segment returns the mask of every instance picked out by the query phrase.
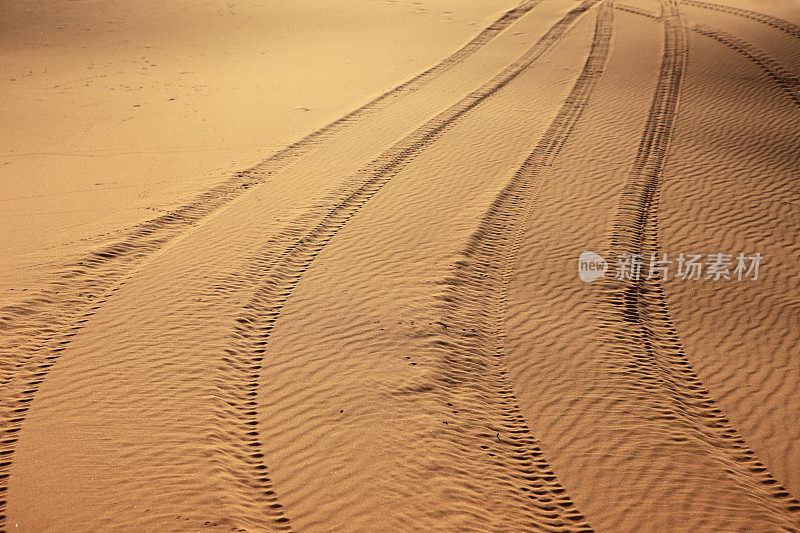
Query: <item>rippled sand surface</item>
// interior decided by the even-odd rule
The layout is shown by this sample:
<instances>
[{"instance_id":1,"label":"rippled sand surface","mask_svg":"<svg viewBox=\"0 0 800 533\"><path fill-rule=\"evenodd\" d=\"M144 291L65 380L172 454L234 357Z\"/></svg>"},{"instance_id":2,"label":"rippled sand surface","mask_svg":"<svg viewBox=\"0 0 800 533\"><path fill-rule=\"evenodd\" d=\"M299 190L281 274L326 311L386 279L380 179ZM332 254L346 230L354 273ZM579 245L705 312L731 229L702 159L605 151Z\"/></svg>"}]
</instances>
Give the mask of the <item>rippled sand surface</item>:
<instances>
[{"instance_id":1,"label":"rippled sand surface","mask_svg":"<svg viewBox=\"0 0 800 533\"><path fill-rule=\"evenodd\" d=\"M792 2L633 0L419 1L151 4L124 7L85 2L5 5L2 90L5 94L3 168L0 336L0 529L30 531L800 531L800 299L800 188L800 4ZM602 268L580 270L579 255L588 251ZM689 256L703 269L696 276L686 273Z\"/></svg>"}]
</instances>

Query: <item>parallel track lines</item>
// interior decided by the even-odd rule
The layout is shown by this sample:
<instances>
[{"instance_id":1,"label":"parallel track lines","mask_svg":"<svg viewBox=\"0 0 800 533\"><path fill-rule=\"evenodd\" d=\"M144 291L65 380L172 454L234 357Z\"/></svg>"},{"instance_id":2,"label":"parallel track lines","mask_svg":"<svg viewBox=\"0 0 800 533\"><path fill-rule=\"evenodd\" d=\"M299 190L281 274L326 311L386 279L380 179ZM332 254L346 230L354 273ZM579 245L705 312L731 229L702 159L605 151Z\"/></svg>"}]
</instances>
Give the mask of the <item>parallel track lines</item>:
<instances>
[{"instance_id":1,"label":"parallel track lines","mask_svg":"<svg viewBox=\"0 0 800 533\"><path fill-rule=\"evenodd\" d=\"M617 373L644 398L648 398L647 391L658 390L669 400L652 407L687 431L680 439L695 438L714 455L734 482L762 507L776 525L793 531L800 522L800 503L779 485L723 414L691 368L669 314L661 281L655 279L607 279L602 286L598 317L601 333L609 345L608 362L612 373ZM667 3L664 16L665 32L664 54L656 91L630 179L622 195L616 219L611 229L612 260L623 254L659 254L657 211L662 171L673 132L687 53L684 27L674 5Z\"/></svg>"},{"instance_id":2,"label":"parallel track lines","mask_svg":"<svg viewBox=\"0 0 800 533\"><path fill-rule=\"evenodd\" d=\"M528 502L529 528L590 529L559 483L523 418L506 373L502 347L505 295L523 221L551 167L573 131L603 70L608 56L613 22L613 4L605 1L600 9L590 55L570 94L541 141L493 203L447 282L442 308L446 335L435 344L442 357L439 380L443 400L459 411L476 415L470 435L448 433L461 447L480 446L517 466L508 475L515 482L514 498ZM263 267L253 274L257 288L234 326L232 347L219 359L217 426L211 429L220 446L219 460L251 514L237 518L243 527L290 529L290 523L273 490L260 445L256 397L265 346L283 306L313 260L345 224L398 172L432 143L457 120L503 88L554 45L597 0L586 0L560 20L521 58L496 77L431 120L383 154L310 214L296 220L264 253ZM8 474L16 441L27 410L48 371L82 325L114 291L132 268L192 225L332 135L342 132L344 126L406 91L411 91L475 52L540 2L533 0L505 14L447 60L199 197L195 202L142 225L124 241L97 252L79 262L57 288L68 287L76 312L69 317L39 316L35 321L20 313L6 321L27 337L6 348L15 355L0 377L3 391L0 424L0 513L4 513ZM620 371L632 376L643 391L656 386L670 397L669 414L698 433L744 490L761 501L779 524L790 527L798 523L800 503L778 484L716 406L690 366L671 320L661 284L653 280L611 281L604 287L601 329L612 345L609 361ZM673 4L666 4L662 18L624 5L620 9L665 20L665 49L657 88L629 183L625 189L611 233L613 253L658 254L658 208L660 180L674 126L686 58L685 29ZM800 107L800 81L775 61L745 41L719 29L698 25L690 29L724 43L755 63ZM768 15L691 0L682 3L748 16L799 38L800 27ZM35 305L46 307L65 298L52 292ZM6 526L4 514L0 514L0 529Z\"/></svg>"},{"instance_id":3,"label":"parallel track lines","mask_svg":"<svg viewBox=\"0 0 800 533\"><path fill-rule=\"evenodd\" d=\"M391 103L397 97L419 89L435 77L444 73L476 52L541 2L541 0L526 0L517 7L505 13L461 48L438 64L282 150L255 166L236 173L233 177L201 194L191 202L168 213L135 226L119 242L105 246L66 267L61 277L38 295L20 304L0 309L0 324L9 340L0 345L0 387L4 386L31 357L65 344L65 340L99 308L133 268L173 239L236 198L249 188L265 181L268 177L330 138L345 131L348 125ZM63 317L60 309L52 309L61 303L77 310Z\"/></svg>"},{"instance_id":4,"label":"parallel track lines","mask_svg":"<svg viewBox=\"0 0 800 533\"><path fill-rule=\"evenodd\" d=\"M471 238L447 283L442 299L444 335L435 341L436 348L442 355L438 376L440 394L453 413L449 427L460 427L447 435L462 449L479 448L504 459L506 465L516 465L507 474L519 488L513 488L515 498L522 501L529 500L527 529L549 528L587 530L589 526L561 487L525 421L507 377L503 355L503 336L507 286L520 236L521 226L542 182L547 179L548 171L572 133L604 69L609 50L613 24L613 10L610 3L603 3L598 15L592 48L583 70L569 95L540 142L496 199ZM455 413L468 413L473 420L469 422Z\"/></svg>"},{"instance_id":5,"label":"parallel track lines","mask_svg":"<svg viewBox=\"0 0 800 533\"><path fill-rule=\"evenodd\" d=\"M238 173L227 181L206 191L189 204L135 227L120 241L90 254L69 267L62 277L39 295L20 305L3 308L0 321L5 338L0 348L0 458L0 531L6 527L5 497L15 444L31 402L50 369L80 329L120 287L134 268L168 243L211 214L241 195L246 189L263 182L271 175L333 136L345 133L349 124L391 103L394 98L419 89L433 77L442 74L480 49L542 1L529 0L504 14L459 50L435 66L279 152L256 166ZM592 2L571 12L537 43L540 56ZM242 460L256 474L255 479L261 480L263 464L249 464L256 458L246 454ZM259 500L269 491L264 481L257 481ZM246 375L249 371L238 371L235 363L227 370ZM286 525L279 512L275 517L279 525ZM414 150L408 150L403 156L409 157ZM480 102L479 97L468 109ZM391 164L383 170L391 171Z\"/></svg>"},{"instance_id":6,"label":"parallel track lines","mask_svg":"<svg viewBox=\"0 0 800 533\"><path fill-rule=\"evenodd\" d=\"M714 39L731 48L762 69L771 81L775 83L792 101L796 106L800 107L800 79L794 75L767 54L749 43L723 30L702 24L698 24L691 27L693 31Z\"/></svg>"},{"instance_id":7,"label":"parallel track lines","mask_svg":"<svg viewBox=\"0 0 800 533\"><path fill-rule=\"evenodd\" d=\"M524 55L491 81L467 96L431 120L359 172L357 177L324 205L315 207L321 218L303 217L285 232L291 242L286 248L275 255L274 249L267 252L271 260L255 283L258 287L239 318L234 332L235 344L222 359L220 370L219 406L216 415L219 425L213 432L219 436L219 445L225 447L226 460L220 462L239 486L247 488L249 500L257 510L259 502L270 502L267 516L238 517L243 521L256 523L275 517L280 527L289 527L288 520L276 501L262 455L253 451L261 447L254 396L258 387L265 346L284 305L304 273L326 245L360 209L375 194L412 160L460 118L495 94L523 72L561 39L577 20L595 4L597 0L586 0L563 17ZM563 499L562 505L572 504Z\"/></svg>"},{"instance_id":8,"label":"parallel track lines","mask_svg":"<svg viewBox=\"0 0 800 533\"><path fill-rule=\"evenodd\" d=\"M728 6L696 0L680 0L680 3L687 5L734 14L743 17L757 21L782 31L796 38L800 38L800 26L781 18L754 11Z\"/></svg>"},{"instance_id":9,"label":"parallel track lines","mask_svg":"<svg viewBox=\"0 0 800 533\"><path fill-rule=\"evenodd\" d=\"M737 37L730 33L718 28L702 24L696 24L687 28L700 34L714 39L734 50L759 67L767 76L773 82L790 98L795 105L800 106L800 79L763 51L744 40ZM658 15L647 10L625 5L616 5L617 9L650 18L659 19ZM701 3L685 1L681 3L693 5Z\"/></svg>"}]
</instances>

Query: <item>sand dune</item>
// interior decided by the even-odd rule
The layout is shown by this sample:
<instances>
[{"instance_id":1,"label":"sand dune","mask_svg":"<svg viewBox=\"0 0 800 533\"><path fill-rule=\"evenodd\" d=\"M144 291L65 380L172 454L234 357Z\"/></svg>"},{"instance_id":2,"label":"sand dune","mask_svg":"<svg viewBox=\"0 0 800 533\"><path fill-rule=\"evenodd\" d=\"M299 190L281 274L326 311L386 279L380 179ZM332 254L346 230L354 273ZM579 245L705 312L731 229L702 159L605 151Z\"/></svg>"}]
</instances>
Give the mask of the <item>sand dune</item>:
<instances>
[{"instance_id":1,"label":"sand dune","mask_svg":"<svg viewBox=\"0 0 800 533\"><path fill-rule=\"evenodd\" d=\"M31 270L30 278L16 286L21 270L3 280L6 305L0 311L1 529L33 531L267 531L800 531L798 352L800 332L797 170L800 166L800 4L635 0L527 0L516 6L424 2L383 4L371 18L438 12L447 20L483 20L482 27L441 36L439 62L420 52L416 70L389 68L400 61L383 42L359 61L381 60L383 76L363 84L362 101L340 94L325 97L338 116L250 135L270 156L254 164L258 151L220 149L234 170L177 190L150 183L146 190L175 205L142 222L132 212L71 227L60 223L34 255L16 251L4 261ZM756 280L627 278L617 262L630 255L741 253L765 257ZM587 283L577 276L579 253L590 249L609 261L605 276ZM251 36L259 10L247 3L236 26ZM277 151L267 148L310 126L321 128ZM386 79L407 80L369 99ZM220 161L204 158L204 173ZM214 120L238 119L222 110Z\"/></svg>"}]
</instances>

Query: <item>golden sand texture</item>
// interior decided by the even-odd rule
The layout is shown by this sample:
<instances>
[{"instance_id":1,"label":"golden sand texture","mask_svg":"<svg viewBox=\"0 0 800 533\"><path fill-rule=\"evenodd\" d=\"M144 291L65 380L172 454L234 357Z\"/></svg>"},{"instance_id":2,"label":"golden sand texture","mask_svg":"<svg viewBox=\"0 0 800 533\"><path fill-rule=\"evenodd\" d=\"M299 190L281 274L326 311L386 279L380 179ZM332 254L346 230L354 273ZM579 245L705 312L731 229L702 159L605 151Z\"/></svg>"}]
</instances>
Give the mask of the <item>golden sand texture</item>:
<instances>
[{"instance_id":1,"label":"golden sand texture","mask_svg":"<svg viewBox=\"0 0 800 533\"><path fill-rule=\"evenodd\" d=\"M142 178L134 188L172 204L149 219L128 211L116 219L96 204L97 219L75 225L56 217L37 245L13 226L7 263L19 269L2 280L6 304L0 311L0 451L1 529L29 531L800 531L799 285L800 3L689 0L528 0L518 4L375 1L370 15L354 4L303 2L280 11L269 27L280 33L294 16L325 14L336 43L352 38L349 60L329 52L327 81L349 79L361 92L318 95L330 107L305 121L263 120L297 95L244 81L260 68L248 41L229 93L242 89L261 111L214 107L213 118L232 132L194 162L206 177L173 189ZM617 276L623 257L741 252L764 256L759 279L687 280ZM437 64L430 48L356 47L382 31L371 22L397 20L396 35L410 31L409 16L448 28L460 21L471 31L441 30ZM189 50L236 27L252 37L264 6L209 3L184 9L216 33L193 37ZM578 255L587 249L602 255L611 266L605 276L588 283L578 277ZM159 170L192 174L183 156L152 160ZM211 153L230 160L230 171L210 179ZM30 154L41 187L52 167ZM87 178L99 179L93 163L69 165ZM48 212L70 200L56 193L39 208ZM381 66L352 78L348 61L366 70L379 57ZM37 202L8 202L20 217ZM325 89L295 78L298 93ZM146 119L154 132L164 120L157 112ZM11 158L13 188L23 158ZM125 135L148 135L143 121ZM144 75L120 77L134 86ZM401 68L403 53L417 62ZM108 164L125 166L119 153ZM246 137L254 149L235 145Z\"/></svg>"}]
</instances>

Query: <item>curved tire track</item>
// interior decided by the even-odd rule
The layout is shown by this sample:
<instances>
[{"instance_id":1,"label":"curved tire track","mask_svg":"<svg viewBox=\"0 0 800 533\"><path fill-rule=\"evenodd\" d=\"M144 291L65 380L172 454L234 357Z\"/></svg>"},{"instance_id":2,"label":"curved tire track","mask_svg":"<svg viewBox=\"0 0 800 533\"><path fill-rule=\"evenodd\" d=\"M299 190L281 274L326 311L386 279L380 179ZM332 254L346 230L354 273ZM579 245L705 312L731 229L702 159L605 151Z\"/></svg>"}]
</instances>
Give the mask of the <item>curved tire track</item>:
<instances>
[{"instance_id":1,"label":"curved tire track","mask_svg":"<svg viewBox=\"0 0 800 533\"><path fill-rule=\"evenodd\" d=\"M749 43L723 30L705 25L698 24L691 27L693 31L714 39L731 48L761 68L769 78L792 100L794 104L800 107L800 80L767 54Z\"/></svg>"},{"instance_id":2,"label":"curved tire track","mask_svg":"<svg viewBox=\"0 0 800 533\"><path fill-rule=\"evenodd\" d=\"M537 146L496 199L471 238L446 285L442 299L443 316L440 324L446 333L434 342L443 359L437 376L442 399L453 412L449 427L473 426L467 431L453 429L448 435L463 449L475 448L477 442L485 452L505 459L504 464L519 465L508 473L515 497L522 501L528 500L528 529L557 528L561 530L589 530L589 526L561 487L525 421L507 377L503 355L503 332L505 296L515 254L519 244L521 224L548 170L569 138L597 82L602 75L609 51L613 22L613 10L610 3L603 3L598 15L594 40L584 68L567 99ZM469 413L470 423L456 413Z\"/></svg>"},{"instance_id":3,"label":"curved tire track","mask_svg":"<svg viewBox=\"0 0 800 533\"><path fill-rule=\"evenodd\" d=\"M150 255L209 215L230 202L251 187L263 182L271 175L331 137L342 132L353 121L361 119L405 93L416 91L436 76L442 74L477 51L541 2L541 0L526 0L517 7L505 13L461 48L436 65L296 142L251 168L238 172L228 180L209 189L187 204L158 217L134 226L119 242L105 246L66 266L59 278L36 296L18 304L0 308L0 329L9 340L0 345L0 387L7 383L26 359L61 343L67 332L86 321L130 271ZM81 307L81 312L65 317L56 306Z\"/></svg>"},{"instance_id":4,"label":"curved tire track","mask_svg":"<svg viewBox=\"0 0 800 533\"><path fill-rule=\"evenodd\" d=\"M227 350L220 367L218 408L215 414L217 425L212 432L219 437L219 444L226 448L222 466L243 490L242 495L255 515L239 519L256 525L274 519L281 528L289 528L289 522L275 496L262 454L256 450L262 446L259 435L255 396L258 389L264 351L273 327L292 291L315 258L346 223L396 174L460 118L503 88L549 50L597 0L586 0L561 19L532 47L517 61L489 82L432 119L359 172L357 176L322 204L314 207L282 233L276 241L285 247L280 251L268 246L264 252L263 269L252 269L257 275L254 294L237 320L231 349ZM559 495L556 506L541 502L547 513L573 504ZM582 520L575 512L565 511L564 515L574 522ZM257 516L265 503L269 506L267 516ZM543 477L545 483L551 484L552 472ZM554 486L550 492L559 494L564 490ZM535 487L533 494L542 490Z\"/></svg>"},{"instance_id":5,"label":"curved tire track","mask_svg":"<svg viewBox=\"0 0 800 533\"><path fill-rule=\"evenodd\" d=\"M619 10L643 16L654 19L659 19L659 15L648 10L628 5L620 4L615 4L615 8Z\"/></svg>"},{"instance_id":6,"label":"curved tire track","mask_svg":"<svg viewBox=\"0 0 800 533\"><path fill-rule=\"evenodd\" d=\"M781 18L754 11L695 0L680 0L680 3L697 7L724 12L736 15L760 22L784 32L796 38L800 38L800 26Z\"/></svg>"},{"instance_id":7,"label":"curved tire track","mask_svg":"<svg viewBox=\"0 0 800 533\"><path fill-rule=\"evenodd\" d=\"M759 67L767 76L773 82L792 100L795 105L800 106L800 79L766 53L748 42L733 35L721 29L701 24L695 24L687 29L714 39L734 50ZM625 5L618 5L616 9L658 20L659 16L647 10ZM689 4L693 2L683 2Z\"/></svg>"},{"instance_id":8,"label":"curved tire track","mask_svg":"<svg viewBox=\"0 0 800 533\"><path fill-rule=\"evenodd\" d=\"M691 367L670 317L661 281L654 279L606 279L600 289L599 330L609 346L608 361L612 372L621 375L633 390L646 402L649 390L658 390L668 398L667 402L654 403L653 410L687 431L674 435L675 440L695 438L724 466L728 476L749 496L757 501L777 527L795 531L800 521L800 504L772 476L717 406ZM621 197L616 219L611 229L611 257L614 262L622 254L659 255L657 212L661 174L672 137L687 53L684 27L674 5L665 5L665 47L656 91L630 179Z\"/></svg>"},{"instance_id":9,"label":"curved tire track","mask_svg":"<svg viewBox=\"0 0 800 533\"><path fill-rule=\"evenodd\" d=\"M460 49L438 64L252 167L237 173L223 183L205 191L189 203L166 214L135 226L119 241L89 254L67 267L60 277L37 295L21 303L0 309L0 330L4 333L0 349L0 447L0 493L5 493L14 446L29 406L49 370L79 330L122 285L135 268L166 244L241 195L249 188L265 181L271 175L326 141L345 132L350 124L388 105L399 96L420 89L432 79L468 58L541 2L541 0L528 0L504 14ZM5 500L0 498L0 530L5 526Z\"/></svg>"}]
</instances>

